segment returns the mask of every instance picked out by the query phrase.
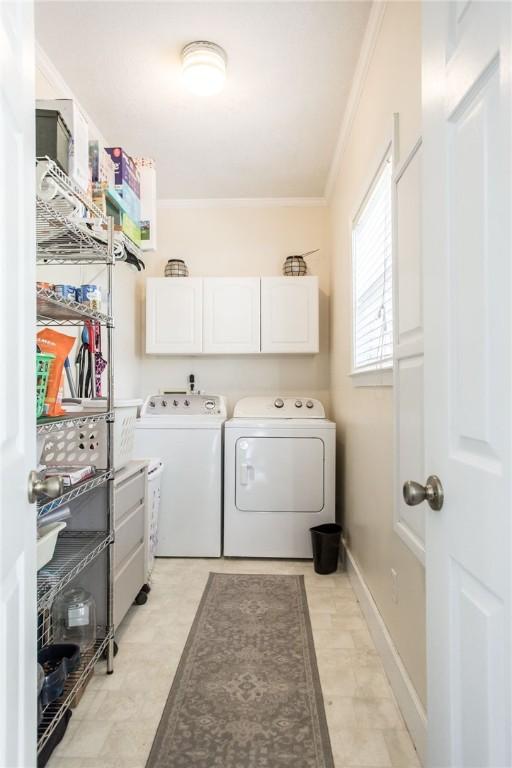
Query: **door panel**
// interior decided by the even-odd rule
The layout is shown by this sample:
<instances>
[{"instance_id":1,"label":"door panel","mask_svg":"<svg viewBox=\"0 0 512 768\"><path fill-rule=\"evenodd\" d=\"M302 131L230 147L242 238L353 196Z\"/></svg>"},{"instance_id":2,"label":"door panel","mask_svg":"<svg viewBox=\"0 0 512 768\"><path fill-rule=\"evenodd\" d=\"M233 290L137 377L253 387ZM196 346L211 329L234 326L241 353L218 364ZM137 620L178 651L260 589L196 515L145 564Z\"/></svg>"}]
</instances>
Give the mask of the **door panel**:
<instances>
[{"instance_id":1,"label":"door panel","mask_svg":"<svg viewBox=\"0 0 512 768\"><path fill-rule=\"evenodd\" d=\"M445 489L445 504L438 513L427 509L426 534L429 765L492 768L511 765L510 605L511 413L510 214L511 118L511 5L505 2L440 3L423 4L423 57L424 169L424 264L426 468L440 477Z\"/></svg>"},{"instance_id":2,"label":"door panel","mask_svg":"<svg viewBox=\"0 0 512 768\"><path fill-rule=\"evenodd\" d=\"M507 693L507 682L503 675L504 664L502 640L505 632L505 607L502 601L486 588L458 563L453 560L451 578L454 587L451 593L451 611L454 618L454 652L453 687L455 694L455 710L457 714L454 724L454 733L456 765L473 766L489 766L500 765L500 755L505 754L507 734L499 714L506 707Z\"/></svg>"},{"instance_id":3,"label":"door panel","mask_svg":"<svg viewBox=\"0 0 512 768\"><path fill-rule=\"evenodd\" d=\"M319 298L318 277L265 277L261 279L261 351L265 353L295 353L318 352L319 348Z\"/></svg>"},{"instance_id":4,"label":"door panel","mask_svg":"<svg viewBox=\"0 0 512 768\"><path fill-rule=\"evenodd\" d=\"M187 354L202 352L202 278L186 278L148 278L146 285L146 353Z\"/></svg>"},{"instance_id":5,"label":"door panel","mask_svg":"<svg viewBox=\"0 0 512 768\"><path fill-rule=\"evenodd\" d=\"M260 278L204 278L204 338L203 353L258 353L260 349Z\"/></svg>"},{"instance_id":6,"label":"door panel","mask_svg":"<svg viewBox=\"0 0 512 768\"><path fill-rule=\"evenodd\" d=\"M324 505L324 442L318 438L251 437L238 439L236 449L236 506L240 511L263 512L320 512Z\"/></svg>"},{"instance_id":7,"label":"door panel","mask_svg":"<svg viewBox=\"0 0 512 768\"><path fill-rule=\"evenodd\" d=\"M421 209L421 139L402 163L396 157L393 187L394 325L395 480L394 528L398 534L423 563L425 555L425 510L422 506L410 507L405 504L402 493L402 486L408 478L423 477L425 472L424 459L424 413L423 390L424 359L423 336L423 281ZM397 118L395 124L396 132L394 146L399 146L399 123Z\"/></svg>"},{"instance_id":8,"label":"door panel","mask_svg":"<svg viewBox=\"0 0 512 768\"><path fill-rule=\"evenodd\" d=\"M397 360L397 368L395 372L395 381L397 408L396 419L398 443L397 447L398 471L397 496L398 516L395 524L404 539L423 561L424 555L425 531L425 511L422 506L410 507L404 503L401 487L407 478L422 477L424 473L424 430L423 407L423 354Z\"/></svg>"}]
</instances>

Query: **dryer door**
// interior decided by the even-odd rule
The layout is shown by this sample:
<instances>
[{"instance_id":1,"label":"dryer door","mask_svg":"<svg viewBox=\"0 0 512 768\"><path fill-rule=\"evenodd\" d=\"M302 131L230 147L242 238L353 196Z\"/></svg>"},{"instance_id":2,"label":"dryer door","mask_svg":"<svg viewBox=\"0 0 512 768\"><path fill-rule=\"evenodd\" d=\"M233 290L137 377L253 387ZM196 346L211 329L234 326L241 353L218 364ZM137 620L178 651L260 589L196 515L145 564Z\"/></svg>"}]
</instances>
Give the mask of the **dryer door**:
<instances>
[{"instance_id":1,"label":"dryer door","mask_svg":"<svg viewBox=\"0 0 512 768\"><path fill-rule=\"evenodd\" d=\"M324 506L324 443L319 437L244 437L237 440L236 455L236 506L240 511L257 512L320 512Z\"/></svg>"}]
</instances>

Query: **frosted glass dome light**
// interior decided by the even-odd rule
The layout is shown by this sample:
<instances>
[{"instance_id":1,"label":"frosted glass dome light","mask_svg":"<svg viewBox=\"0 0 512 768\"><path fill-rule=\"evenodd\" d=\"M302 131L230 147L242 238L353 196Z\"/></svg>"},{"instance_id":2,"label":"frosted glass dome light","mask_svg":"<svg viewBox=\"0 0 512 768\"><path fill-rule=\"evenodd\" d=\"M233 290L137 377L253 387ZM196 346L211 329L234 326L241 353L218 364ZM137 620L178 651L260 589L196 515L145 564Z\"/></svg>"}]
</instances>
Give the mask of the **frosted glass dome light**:
<instances>
[{"instance_id":1,"label":"frosted glass dome light","mask_svg":"<svg viewBox=\"0 0 512 768\"><path fill-rule=\"evenodd\" d=\"M192 92L198 95L213 95L220 92L225 85L227 57L225 51L219 46L213 43L204 41L197 41L187 44L181 53L183 78L187 88Z\"/></svg>"}]
</instances>

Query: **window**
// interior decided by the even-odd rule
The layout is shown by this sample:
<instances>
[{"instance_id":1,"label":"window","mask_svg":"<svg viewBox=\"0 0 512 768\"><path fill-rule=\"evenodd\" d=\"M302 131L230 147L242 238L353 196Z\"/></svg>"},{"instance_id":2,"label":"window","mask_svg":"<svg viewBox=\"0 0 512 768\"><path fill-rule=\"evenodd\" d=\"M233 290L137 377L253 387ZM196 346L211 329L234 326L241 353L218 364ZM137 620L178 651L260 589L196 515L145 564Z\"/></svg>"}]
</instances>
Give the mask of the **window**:
<instances>
[{"instance_id":1,"label":"window","mask_svg":"<svg viewBox=\"0 0 512 768\"><path fill-rule=\"evenodd\" d=\"M353 223L352 239L353 311L353 369L354 373L391 367L393 350L392 313L392 251L391 196L392 180L391 157L388 153Z\"/></svg>"}]
</instances>

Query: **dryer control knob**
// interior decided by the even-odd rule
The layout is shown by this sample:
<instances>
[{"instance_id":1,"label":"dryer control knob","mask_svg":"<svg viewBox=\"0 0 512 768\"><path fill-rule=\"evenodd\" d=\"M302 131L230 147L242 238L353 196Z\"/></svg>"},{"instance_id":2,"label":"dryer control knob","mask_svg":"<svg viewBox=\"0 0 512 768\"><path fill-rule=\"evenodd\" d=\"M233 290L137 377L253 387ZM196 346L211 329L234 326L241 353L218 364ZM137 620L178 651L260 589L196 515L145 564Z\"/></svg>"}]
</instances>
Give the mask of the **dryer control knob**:
<instances>
[{"instance_id":1,"label":"dryer control knob","mask_svg":"<svg viewBox=\"0 0 512 768\"><path fill-rule=\"evenodd\" d=\"M177 399L173 400L173 406L177 407L179 404L177 400L175 400Z\"/></svg>"},{"instance_id":2,"label":"dryer control knob","mask_svg":"<svg viewBox=\"0 0 512 768\"><path fill-rule=\"evenodd\" d=\"M314 407L314 403L310 400L309 399L306 403L306 407L310 409Z\"/></svg>"},{"instance_id":3,"label":"dryer control knob","mask_svg":"<svg viewBox=\"0 0 512 768\"><path fill-rule=\"evenodd\" d=\"M283 408L284 404L284 402L281 398L277 398L274 402L274 406L277 408Z\"/></svg>"},{"instance_id":4,"label":"dryer control knob","mask_svg":"<svg viewBox=\"0 0 512 768\"><path fill-rule=\"evenodd\" d=\"M167 402L166 400L162 400L161 403L162 407L167 407Z\"/></svg>"},{"instance_id":5,"label":"dryer control knob","mask_svg":"<svg viewBox=\"0 0 512 768\"><path fill-rule=\"evenodd\" d=\"M295 407L300 408L301 408L303 404L302 405L302 401L298 400L295 403Z\"/></svg>"},{"instance_id":6,"label":"dryer control knob","mask_svg":"<svg viewBox=\"0 0 512 768\"><path fill-rule=\"evenodd\" d=\"M215 402L212 400L207 400L205 403L205 408L208 410L213 410L215 407Z\"/></svg>"},{"instance_id":7,"label":"dryer control knob","mask_svg":"<svg viewBox=\"0 0 512 768\"><path fill-rule=\"evenodd\" d=\"M185 400L184 403L185 406L189 406L190 405L190 401L189 400Z\"/></svg>"},{"instance_id":8,"label":"dryer control knob","mask_svg":"<svg viewBox=\"0 0 512 768\"><path fill-rule=\"evenodd\" d=\"M153 400L149 402L149 406L152 408L154 408L156 404L155 405L155 400L154 402Z\"/></svg>"}]
</instances>

